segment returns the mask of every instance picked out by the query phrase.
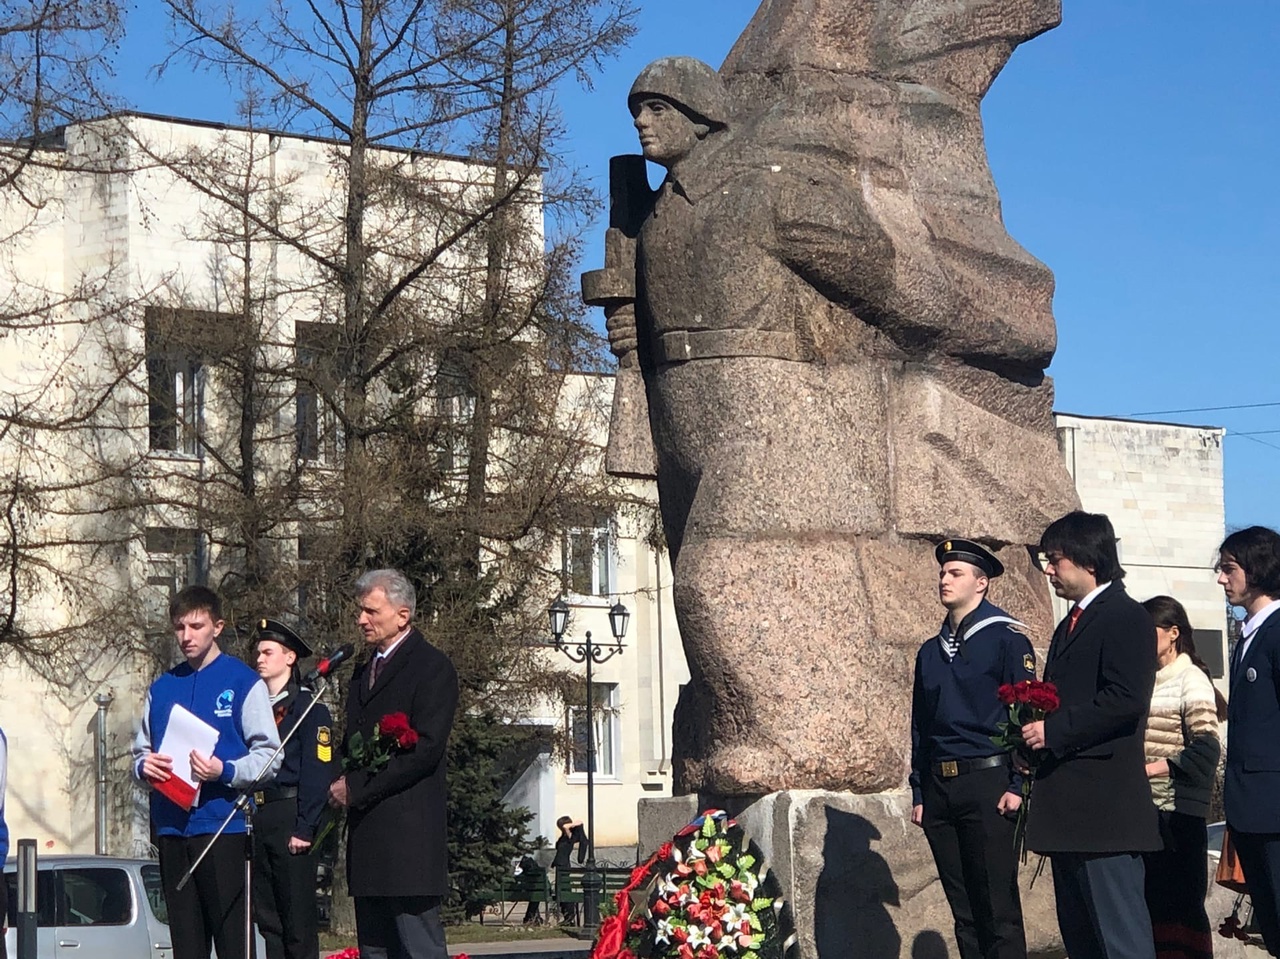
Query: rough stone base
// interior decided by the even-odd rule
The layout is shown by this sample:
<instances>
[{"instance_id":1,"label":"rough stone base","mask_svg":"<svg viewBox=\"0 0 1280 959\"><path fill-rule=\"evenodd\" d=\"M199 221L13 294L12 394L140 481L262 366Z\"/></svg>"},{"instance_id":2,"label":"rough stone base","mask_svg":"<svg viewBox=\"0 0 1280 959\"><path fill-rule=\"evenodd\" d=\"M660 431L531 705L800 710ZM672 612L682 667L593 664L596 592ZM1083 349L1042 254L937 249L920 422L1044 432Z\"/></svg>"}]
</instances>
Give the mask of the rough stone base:
<instances>
[{"instance_id":1,"label":"rough stone base","mask_svg":"<svg viewBox=\"0 0 1280 959\"><path fill-rule=\"evenodd\" d=\"M953 923L923 831L910 823L910 794L905 789L865 795L817 791L781 791L758 798L719 799L689 796L639 801L639 838L642 855L648 855L705 807L726 808L759 844L789 898L799 938L799 959L958 959ZM1039 858L1032 854L1022 872L1022 898L1029 954L1045 958L1064 955L1056 921L1051 877L1048 866L1029 888Z\"/></svg>"}]
</instances>

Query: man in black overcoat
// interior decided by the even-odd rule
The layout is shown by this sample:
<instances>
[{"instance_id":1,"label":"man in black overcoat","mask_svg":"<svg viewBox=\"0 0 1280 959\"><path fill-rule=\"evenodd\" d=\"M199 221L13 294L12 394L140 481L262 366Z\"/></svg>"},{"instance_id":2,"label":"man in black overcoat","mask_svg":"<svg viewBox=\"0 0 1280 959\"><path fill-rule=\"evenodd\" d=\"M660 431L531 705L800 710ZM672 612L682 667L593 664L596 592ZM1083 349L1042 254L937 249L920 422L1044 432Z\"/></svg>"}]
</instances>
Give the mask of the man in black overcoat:
<instances>
[{"instance_id":1,"label":"man in black overcoat","mask_svg":"<svg viewBox=\"0 0 1280 959\"><path fill-rule=\"evenodd\" d=\"M1022 727L1027 745L1043 756L1031 793L1026 838L1029 849L1051 857L1058 919L1066 952L1074 959L1155 959L1151 922L1144 896L1144 868L1141 852L1161 849L1157 816L1145 772L1143 734L1156 672L1156 636L1152 616L1124 590L1113 527L1105 515L1073 511L1055 522L1040 537L1042 565L1056 594L1072 602L1070 614L1058 625L1047 655L1043 678L1057 686L1062 706L1045 719Z\"/></svg>"},{"instance_id":2,"label":"man in black overcoat","mask_svg":"<svg viewBox=\"0 0 1280 959\"><path fill-rule=\"evenodd\" d=\"M1271 956L1280 955L1280 728L1280 614L1280 534L1266 527L1254 526L1231 533L1221 545L1217 576L1229 604L1243 608L1247 616L1231 660L1228 725L1230 730L1225 771L1225 812L1264 943Z\"/></svg>"},{"instance_id":3,"label":"man in black overcoat","mask_svg":"<svg viewBox=\"0 0 1280 959\"><path fill-rule=\"evenodd\" d=\"M429 643L411 623L417 599L412 584L397 570L374 570L359 577L355 590L359 605L359 627L374 656L354 672L347 695L344 755L350 756L352 736L372 737L375 726L389 714L403 713L418 739L411 747L395 750L386 766L379 770L353 769L335 781L330 790L332 803L348 808L347 870L349 890L355 900L358 941L362 959L448 959L439 906L448 892L445 752L458 700L458 675L447 656Z\"/></svg>"}]
</instances>

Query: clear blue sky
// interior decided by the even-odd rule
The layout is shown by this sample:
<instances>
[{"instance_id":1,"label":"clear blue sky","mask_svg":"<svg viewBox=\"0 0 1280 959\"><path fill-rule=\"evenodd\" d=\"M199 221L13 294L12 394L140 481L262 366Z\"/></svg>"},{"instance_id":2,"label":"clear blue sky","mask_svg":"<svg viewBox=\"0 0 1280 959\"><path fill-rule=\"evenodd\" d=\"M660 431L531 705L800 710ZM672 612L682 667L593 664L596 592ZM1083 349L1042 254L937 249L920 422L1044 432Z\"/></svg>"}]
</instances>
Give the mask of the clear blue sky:
<instances>
[{"instance_id":1,"label":"clear blue sky","mask_svg":"<svg viewBox=\"0 0 1280 959\"><path fill-rule=\"evenodd\" d=\"M1063 26L1019 48L984 102L988 146L1010 233L1056 272L1059 349L1052 367L1061 411L1098 415L1272 403L1268 408L1189 412L1147 417L1267 435L1229 436L1225 442L1227 524L1280 523L1280 388L1272 371L1280 357L1280 0L1065 0ZM640 32L623 56L609 63L591 91L565 88L561 100L571 134L569 162L594 173L603 191L609 155L637 150L625 105L626 90L642 66L659 55L690 54L718 66L755 9L751 0L640 0ZM163 27L153 8L134 9L119 71L120 90L141 110L208 119L234 119L233 105L213 77L170 74L160 86L145 71L162 53ZM586 268L600 265L600 240L588 240Z\"/></svg>"}]
</instances>

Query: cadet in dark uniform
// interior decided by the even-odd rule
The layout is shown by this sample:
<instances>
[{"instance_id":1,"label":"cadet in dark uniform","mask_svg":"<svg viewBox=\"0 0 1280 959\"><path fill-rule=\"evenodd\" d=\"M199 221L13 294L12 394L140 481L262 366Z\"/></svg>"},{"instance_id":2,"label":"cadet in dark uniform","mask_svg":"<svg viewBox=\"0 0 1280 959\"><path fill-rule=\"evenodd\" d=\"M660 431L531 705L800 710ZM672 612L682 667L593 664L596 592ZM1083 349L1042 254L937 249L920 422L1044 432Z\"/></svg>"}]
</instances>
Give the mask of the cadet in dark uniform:
<instances>
[{"instance_id":1,"label":"cadet in dark uniform","mask_svg":"<svg viewBox=\"0 0 1280 959\"><path fill-rule=\"evenodd\" d=\"M329 708L318 702L286 746L279 774L254 796L257 806L252 913L266 944L267 959L317 959L319 953L316 890L316 860L308 854L326 810L329 784L338 774ZM264 618L255 633L257 648L256 667L270 694L278 730L282 739L298 722L311 699L309 690L299 686L296 662L313 652L287 625Z\"/></svg>"},{"instance_id":2,"label":"cadet in dark uniform","mask_svg":"<svg viewBox=\"0 0 1280 959\"><path fill-rule=\"evenodd\" d=\"M935 553L940 567L939 598L948 613L937 636L924 643L916 658L912 710L912 822L924 828L955 922L955 934L961 959L1026 959L1026 949L1017 879L1017 858L1014 848L1014 822L1021 803L1020 782L1006 753L997 751L990 738L1008 711L996 696L999 685L1035 678L1035 657L1023 626L985 598L990 580L1003 574L1003 566L992 553L977 543L955 539L939 544Z\"/></svg>"}]
</instances>

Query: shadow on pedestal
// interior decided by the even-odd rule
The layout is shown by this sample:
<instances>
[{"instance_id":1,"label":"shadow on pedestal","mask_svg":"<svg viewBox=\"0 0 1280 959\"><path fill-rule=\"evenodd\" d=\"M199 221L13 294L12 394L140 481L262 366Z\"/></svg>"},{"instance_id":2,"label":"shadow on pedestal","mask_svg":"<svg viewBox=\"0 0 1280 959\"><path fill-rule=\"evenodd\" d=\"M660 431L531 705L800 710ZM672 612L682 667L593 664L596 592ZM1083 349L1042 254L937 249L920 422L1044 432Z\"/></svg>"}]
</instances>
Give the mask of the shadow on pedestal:
<instances>
[{"instance_id":1,"label":"shadow on pedestal","mask_svg":"<svg viewBox=\"0 0 1280 959\"><path fill-rule=\"evenodd\" d=\"M816 883L813 910L813 937L819 957L847 956L851 959L873 959L900 954L902 940L886 906L900 906L899 890L888 864L871 846L882 838L880 831L864 816L827 806L825 834L822 851L822 868ZM927 959L944 959L947 949L935 932L943 953Z\"/></svg>"}]
</instances>

